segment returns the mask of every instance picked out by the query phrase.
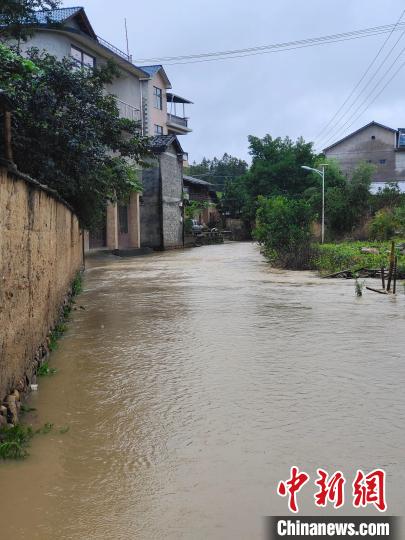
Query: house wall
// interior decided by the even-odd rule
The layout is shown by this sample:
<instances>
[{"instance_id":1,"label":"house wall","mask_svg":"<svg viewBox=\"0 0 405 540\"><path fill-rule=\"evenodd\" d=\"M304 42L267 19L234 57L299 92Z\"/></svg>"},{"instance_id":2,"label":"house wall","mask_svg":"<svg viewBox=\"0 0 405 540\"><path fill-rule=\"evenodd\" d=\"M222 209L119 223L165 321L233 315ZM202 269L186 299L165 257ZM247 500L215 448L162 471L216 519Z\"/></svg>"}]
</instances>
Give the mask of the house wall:
<instances>
[{"instance_id":1,"label":"house wall","mask_svg":"<svg viewBox=\"0 0 405 540\"><path fill-rule=\"evenodd\" d=\"M1 278L0 297L0 402L14 387L23 392L35 369L35 356L42 345L46 345L47 335L59 318L61 308L70 289L71 282L83 265L82 236L77 217L54 193L24 176L0 166L0 274Z\"/></svg>"},{"instance_id":2,"label":"house wall","mask_svg":"<svg viewBox=\"0 0 405 540\"><path fill-rule=\"evenodd\" d=\"M182 196L183 190L182 167L182 157L179 159L173 146L160 156L162 182L163 221L164 226L163 235L164 247L165 249L183 246L183 219Z\"/></svg>"},{"instance_id":3,"label":"house wall","mask_svg":"<svg viewBox=\"0 0 405 540\"><path fill-rule=\"evenodd\" d=\"M396 140L396 133L378 126L369 126L369 127L352 136L325 152L326 157L330 158L334 158L338 160L343 171L346 175L350 176L358 164L363 161L371 163L377 168L373 176L373 181L389 181L395 179L397 175L396 154L395 150ZM384 164L380 164L380 160L385 160ZM375 139L371 139L374 135Z\"/></svg>"},{"instance_id":4,"label":"house wall","mask_svg":"<svg viewBox=\"0 0 405 540\"><path fill-rule=\"evenodd\" d=\"M92 41L90 38L85 40L86 44L76 38L74 33L64 33L60 31L44 30L39 30L25 43L22 44L22 50L25 51L32 47L36 47L41 50L45 50L59 59L70 56L71 49L71 45L75 46L96 58L96 65L106 65L108 58L113 58L113 54L102 56L91 47ZM120 77L115 79L112 84L106 86L106 91L114 95L119 99L132 106L140 110L141 108L141 91L139 78L134 74L119 68L120 73Z\"/></svg>"},{"instance_id":5,"label":"house wall","mask_svg":"<svg viewBox=\"0 0 405 540\"><path fill-rule=\"evenodd\" d=\"M150 247L156 249L168 249L183 246L183 220L182 195L183 191L182 168L182 159L177 156L175 147L171 146L154 161L151 166L142 172L142 181L143 185L142 202L140 209L141 247Z\"/></svg>"},{"instance_id":6,"label":"house wall","mask_svg":"<svg viewBox=\"0 0 405 540\"><path fill-rule=\"evenodd\" d=\"M161 222L160 168L159 161L157 160L152 163L150 167L142 171L142 181L143 185L142 200L140 208L141 247L150 247L156 249L162 249Z\"/></svg>"},{"instance_id":7,"label":"house wall","mask_svg":"<svg viewBox=\"0 0 405 540\"><path fill-rule=\"evenodd\" d=\"M164 135L168 134L167 121L167 104L166 85L161 75L158 72L148 83L147 91L148 107L148 134L153 137L154 133L154 126L159 125L163 127L163 133ZM153 93L153 87L157 87L163 90L163 101L162 110L157 109L154 105L155 103Z\"/></svg>"}]
</instances>

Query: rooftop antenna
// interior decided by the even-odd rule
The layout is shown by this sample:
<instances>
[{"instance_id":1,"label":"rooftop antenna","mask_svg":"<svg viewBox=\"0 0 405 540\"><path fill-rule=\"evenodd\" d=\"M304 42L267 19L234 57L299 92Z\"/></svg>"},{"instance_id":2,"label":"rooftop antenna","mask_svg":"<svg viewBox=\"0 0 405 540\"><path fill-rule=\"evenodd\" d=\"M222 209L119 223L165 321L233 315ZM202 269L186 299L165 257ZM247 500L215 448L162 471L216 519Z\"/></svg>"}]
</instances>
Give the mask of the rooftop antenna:
<instances>
[{"instance_id":1,"label":"rooftop antenna","mask_svg":"<svg viewBox=\"0 0 405 540\"><path fill-rule=\"evenodd\" d=\"M129 50L128 30L127 25L127 20L125 17L124 22L125 20L125 26L126 44L127 54L129 61L133 62L132 61L132 57Z\"/></svg>"}]
</instances>

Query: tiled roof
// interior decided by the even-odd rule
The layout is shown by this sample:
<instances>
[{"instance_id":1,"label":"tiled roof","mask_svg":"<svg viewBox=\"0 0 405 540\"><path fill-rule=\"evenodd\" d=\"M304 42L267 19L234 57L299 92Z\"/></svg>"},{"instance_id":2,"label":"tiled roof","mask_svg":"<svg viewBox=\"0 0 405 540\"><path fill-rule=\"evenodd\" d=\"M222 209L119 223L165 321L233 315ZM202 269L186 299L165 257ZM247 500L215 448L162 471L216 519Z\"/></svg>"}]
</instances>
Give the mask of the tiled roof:
<instances>
[{"instance_id":1,"label":"tiled roof","mask_svg":"<svg viewBox=\"0 0 405 540\"><path fill-rule=\"evenodd\" d=\"M183 179L187 182L194 184L205 186L211 186L214 185L201 179L186 175L183 175Z\"/></svg>"},{"instance_id":2,"label":"tiled roof","mask_svg":"<svg viewBox=\"0 0 405 540\"><path fill-rule=\"evenodd\" d=\"M153 65L149 66L141 66L141 69L149 74L150 76L154 76L162 67L162 65Z\"/></svg>"},{"instance_id":3,"label":"tiled roof","mask_svg":"<svg viewBox=\"0 0 405 540\"><path fill-rule=\"evenodd\" d=\"M55 22L60 23L65 21L71 17L77 14L83 8L79 7L73 7L69 8L61 8L52 10L40 11L36 12L36 16L38 24L47 24L50 22Z\"/></svg>"},{"instance_id":4,"label":"tiled roof","mask_svg":"<svg viewBox=\"0 0 405 540\"><path fill-rule=\"evenodd\" d=\"M151 137L149 141L149 145L152 152L164 152L171 144L175 144L178 147L179 153L184 153L176 135L156 135L158 136Z\"/></svg>"}]
</instances>

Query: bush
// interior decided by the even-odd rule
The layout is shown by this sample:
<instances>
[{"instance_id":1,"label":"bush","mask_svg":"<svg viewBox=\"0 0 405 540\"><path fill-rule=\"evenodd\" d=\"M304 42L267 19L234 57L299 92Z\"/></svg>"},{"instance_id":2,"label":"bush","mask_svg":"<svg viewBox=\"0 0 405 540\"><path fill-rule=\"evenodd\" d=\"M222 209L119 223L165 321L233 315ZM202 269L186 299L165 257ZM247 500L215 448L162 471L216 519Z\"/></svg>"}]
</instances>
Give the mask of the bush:
<instances>
[{"instance_id":1,"label":"bush","mask_svg":"<svg viewBox=\"0 0 405 540\"><path fill-rule=\"evenodd\" d=\"M269 198L259 197L256 226L253 237L264 247L264 253L274 265L292 269L309 269L312 256L311 239L311 226L314 218L314 214L309 204L302 200L292 200L282 196Z\"/></svg>"},{"instance_id":2,"label":"bush","mask_svg":"<svg viewBox=\"0 0 405 540\"><path fill-rule=\"evenodd\" d=\"M388 268L389 264L390 242L346 242L338 244L325 244L317 246L317 254L313 257L312 264L312 268L319 270L322 274L330 274L348 269L355 271L361 268L379 269L382 267ZM398 262L398 270L401 274L405 272L405 255L398 252L399 259ZM368 247L377 248L380 253L362 253L361 247Z\"/></svg>"},{"instance_id":3,"label":"bush","mask_svg":"<svg viewBox=\"0 0 405 540\"><path fill-rule=\"evenodd\" d=\"M398 222L394 213L394 212L388 209L384 209L378 211L375 215L371 223L370 228L370 235L372 239L381 240L388 240L393 237L396 233L398 228Z\"/></svg>"}]
</instances>

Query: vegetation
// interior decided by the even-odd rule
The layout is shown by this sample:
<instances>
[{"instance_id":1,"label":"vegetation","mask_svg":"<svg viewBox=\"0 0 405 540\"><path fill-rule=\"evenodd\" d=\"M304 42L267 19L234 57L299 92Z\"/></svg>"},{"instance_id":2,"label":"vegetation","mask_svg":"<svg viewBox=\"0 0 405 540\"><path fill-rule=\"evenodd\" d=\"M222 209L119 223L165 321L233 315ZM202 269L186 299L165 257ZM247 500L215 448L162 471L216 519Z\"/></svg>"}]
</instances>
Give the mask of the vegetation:
<instances>
[{"instance_id":1,"label":"vegetation","mask_svg":"<svg viewBox=\"0 0 405 540\"><path fill-rule=\"evenodd\" d=\"M405 205L395 208L384 208L376 212L370 226L370 235L372 239L381 240L388 240L397 235L405 235Z\"/></svg>"},{"instance_id":2,"label":"vegetation","mask_svg":"<svg viewBox=\"0 0 405 540\"><path fill-rule=\"evenodd\" d=\"M12 38L18 41L27 39L32 32L32 28L36 21L35 11L40 10L47 12L60 6L61 2L58 0L0 0L0 37L3 39Z\"/></svg>"},{"instance_id":3,"label":"vegetation","mask_svg":"<svg viewBox=\"0 0 405 540\"><path fill-rule=\"evenodd\" d=\"M314 218L313 211L308 203L303 200L289 199L283 196L269 197L258 197L257 221L254 236L263 247L263 251L266 256L274 265L293 269L310 267L311 259L311 225Z\"/></svg>"},{"instance_id":4,"label":"vegetation","mask_svg":"<svg viewBox=\"0 0 405 540\"><path fill-rule=\"evenodd\" d=\"M73 206L83 225L88 228L95 226L103 219L107 201L125 200L131 192L140 190L141 186L136 174L136 163L143 163L143 158L148 155L148 140L140 136L138 123L120 117L115 97L105 93L104 87L120 75L118 69L112 64L93 69L77 67L73 59L67 58L60 61L50 54L33 49L29 50L26 58L0 43L0 88L5 90L13 105L13 143L14 159L20 170L57 190L62 197Z\"/></svg>"},{"instance_id":5,"label":"vegetation","mask_svg":"<svg viewBox=\"0 0 405 540\"><path fill-rule=\"evenodd\" d=\"M54 375L57 371L55 368L50 368L49 363L47 362L45 362L38 368L37 372L37 376L42 377Z\"/></svg>"},{"instance_id":6,"label":"vegetation","mask_svg":"<svg viewBox=\"0 0 405 540\"><path fill-rule=\"evenodd\" d=\"M27 448L34 434L34 432L31 427L27 427L22 425L18 425L11 427L4 427L0 429L0 458L5 459L20 459L24 458L28 455Z\"/></svg>"},{"instance_id":7,"label":"vegetation","mask_svg":"<svg viewBox=\"0 0 405 540\"><path fill-rule=\"evenodd\" d=\"M331 239L340 238L346 235L350 235L365 219L369 212L370 206L370 189L373 166L362 162L354 171L351 178L344 177L336 161L321 159L322 163L326 163L325 202L325 218L327 236ZM303 196L309 203L318 216L321 216L322 200L322 189L320 176L313 173L309 173L313 178L314 185L305 191ZM319 159L315 166L319 168Z\"/></svg>"},{"instance_id":8,"label":"vegetation","mask_svg":"<svg viewBox=\"0 0 405 540\"><path fill-rule=\"evenodd\" d=\"M361 281L361 283L357 278L355 281L355 293L357 297L362 297L363 295L363 290L365 286L365 281Z\"/></svg>"},{"instance_id":9,"label":"vegetation","mask_svg":"<svg viewBox=\"0 0 405 540\"><path fill-rule=\"evenodd\" d=\"M22 424L10 427L8 426L0 428L0 458L4 460L9 459L24 459L29 455L28 450L32 438L36 435L45 435L54 430L54 424L47 422L42 427L35 430L30 426L26 426ZM69 426L64 426L58 429L60 434L66 434L69 430Z\"/></svg>"},{"instance_id":10,"label":"vegetation","mask_svg":"<svg viewBox=\"0 0 405 540\"><path fill-rule=\"evenodd\" d=\"M185 173L192 176L201 177L215 186L217 191L222 192L226 182L231 182L235 180L246 173L248 169L248 165L245 161L225 153L222 158L214 158L211 160L205 158L199 163L194 163L185 170Z\"/></svg>"},{"instance_id":11,"label":"vegetation","mask_svg":"<svg viewBox=\"0 0 405 540\"><path fill-rule=\"evenodd\" d=\"M378 269L382 267L388 268L389 264L390 242L345 242L337 244L330 243L317 246L315 255L312 261L312 267L318 270L323 274L327 275L347 269L355 271L361 268ZM401 274L405 272L405 255L398 251L398 270ZM379 253L365 253L360 250L364 247L376 248Z\"/></svg>"}]
</instances>

